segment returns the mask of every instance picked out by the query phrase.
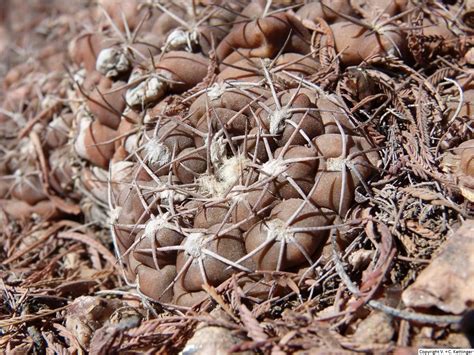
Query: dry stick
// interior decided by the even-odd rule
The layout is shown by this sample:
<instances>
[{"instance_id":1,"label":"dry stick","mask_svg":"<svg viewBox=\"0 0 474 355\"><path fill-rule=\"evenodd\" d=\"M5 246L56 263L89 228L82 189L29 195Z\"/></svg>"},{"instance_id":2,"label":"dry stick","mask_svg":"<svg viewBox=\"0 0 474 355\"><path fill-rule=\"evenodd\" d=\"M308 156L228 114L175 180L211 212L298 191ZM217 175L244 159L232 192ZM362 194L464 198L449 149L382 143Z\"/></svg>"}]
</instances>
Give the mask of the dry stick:
<instances>
[{"instance_id":1,"label":"dry stick","mask_svg":"<svg viewBox=\"0 0 474 355\"><path fill-rule=\"evenodd\" d=\"M70 307L72 305L65 305L67 306L60 307L53 310L43 311L39 311L38 314L32 315L28 315L16 317L13 317L9 319L5 320L0 320L0 328L2 328L17 325L36 320L41 319L44 317L52 315L56 313L64 310Z\"/></svg>"},{"instance_id":2,"label":"dry stick","mask_svg":"<svg viewBox=\"0 0 474 355\"><path fill-rule=\"evenodd\" d=\"M459 102L453 115L449 120L448 122L448 126L446 127L446 131L440 139L436 147L436 154L438 154L441 143L446 136L449 131L450 128L453 123L459 115L462 109L462 108L464 101L464 95L463 91L458 82L449 78L445 77L444 79L449 82L453 84L457 89L459 93Z\"/></svg>"},{"instance_id":3,"label":"dry stick","mask_svg":"<svg viewBox=\"0 0 474 355\"><path fill-rule=\"evenodd\" d=\"M410 311L400 310L386 305L381 302L374 300L368 301L368 305L373 308L381 311L395 317L403 319L422 323L435 324L446 323L450 324L459 323L461 319L461 316L440 316L428 315ZM355 295L361 295L360 291L347 274L337 252L339 249L336 239L336 232L331 232L331 243L333 247L333 253L336 264L336 270L343 281L351 292Z\"/></svg>"},{"instance_id":4,"label":"dry stick","mask_svg":"<svg viewBox=\"0 0 474 355\"><path fill-rule=\"evenodd\" d=\"M78 241L87 245L92 248L97 250L103 257L107 261L114 267L116 263L115 257L111 254L109 250L93 238L85 234L78 233L74 232L65 231L58 233L58 238L64 239L68 239Z\"/></svg>"},{"instance_id":5,"label":"dry stick","mask_svg":"<svg viewBox=\"0 0 474 355\"><path fill-rule=\"evenodd\" d=\"M350 292L359 297L363 295L362 294L355 284L352 281L346 272L342 263L342 261L339 255L339 247L337 244L337 233L336 229L331 229L331 243L333 251L333 257L335 264L335 268L338 274L349 290Z\"/></svg>"},{"instance_id":6,"label":"dry stick","mask_svg":"<svg viewBox=\"0 0 474 355\"><path fill-rule=\"evenodd\" d=\"M386 305L378 301L374 300L371 300L367 303L370 307L388 314L394 317L416 322L432 324L436 324L439 325L440 323L455 324L460 322L462 318L461 316L440 316L430 315L414 312L404 310L400 310Z\"/></svg>"},{"instance_id":7,"label":"dry stick","mask_svg":"<svg viewBox=\"0 0 474 355\"><path fill-rule=\"evenodd\" d=\"M8 258L1 263L2 265L6 265L11 263L26 254L40 245L45 242L61 228L64 226L60 222L55 224L42 233L44 235L40 237L39 237L37 241L33 243L26 248Z\"/></svg>"},{"instance_id":8,"label":"dry stick","mask_svg":"<svg viewBox=\"0 0 474 355\"><path fill-rule=\"evenodd\" d=\"M32 119L28 121L27 125L22 129L18 135L18 139L24 138L30 131L34 126L37 123L44 119L49 117L53 112L54 111L62 105L62 103L61 102L57 102L52 106L47 108L42 111Z\"/></svg>"},{"instance_id":9,"label":"dry stick","mask_svg":"<svg viewBox=\"0 0 474 355\"><path fill-rule=\"evenodd\" d=\"M36 153L40 161L41 170L42 172L42 176L43 188L45 193L48 194L49 184L48 178L49 174L49 167L42 148L41 143L39 136L37 132L34 131L30 133L30 138L36 151Z\"/></svg>"},{"instance_id":10,"label":"dry stick","mask_svg":"<svg viewBox=\"0 0 474 355\"><path fill-rule=\"evenodd\" d=\"M80 249L83 247L79 244L73 244L65 250L64 249L50 261L41 269L36 271L23 281L23 285L27 287L34 287L35 284L40 283L41 285L43 279L45 278L47 274L51 272L56 263L58 263L63 257Z\"/></svg>"},{"instance_id":11,"label":"dry stick","mask_svg":"<svg viewBox=\"0 0 474 355\"><path fill-rule=\"evenodd\" d=\"M198 261L199 269L203 284L208 285L209 285L208 279L206 274L203 262L203 259L201 255L198 257Z\"/></svg>"}]
</instances>

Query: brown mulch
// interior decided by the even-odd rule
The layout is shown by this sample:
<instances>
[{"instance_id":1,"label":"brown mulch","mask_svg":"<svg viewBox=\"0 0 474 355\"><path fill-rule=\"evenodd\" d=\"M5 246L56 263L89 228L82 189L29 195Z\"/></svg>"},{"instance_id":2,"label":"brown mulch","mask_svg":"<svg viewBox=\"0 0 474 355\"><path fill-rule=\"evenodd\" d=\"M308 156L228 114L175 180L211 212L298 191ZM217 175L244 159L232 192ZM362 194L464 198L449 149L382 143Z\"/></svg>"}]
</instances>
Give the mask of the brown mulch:
<instances>
[{"instance_id":1,"label":"brown mulch","mask_svg":"<svg viewBox=\"0 0 474 355\"><path fill-rule=\"evenodd\" d=\"M334 230L322 253L323 261L298 284L284 271L272 276L282 284L291 288L291 294L263 301L246 297L236 282L241 275L236 274L217 288L206 287L210 298L191 310L163 306L145 299L125 283L115 256L108 226L100 221L92 207L57 201L69 217L44 220L34 211L25 219L13 219L2 209L18 207L0 206L0 351L8 353L129 353L144 352L193 354L200 345L193 345L194 335L227 339L226 350L233 352L282 353L334 353L357 352L411 354L419 347L473 347L474 323L472 319L474 272L472 237L474 233L473 205L464 199L451 175L442 171L439 165L448 158L435 145L433 138L442 136L448 146L472 138L472 116L458 119L443 132L437 120L441 113L439 92L444 90L458 96L459 83L472 81L473 68L458 58L451 63L451 57L438 55L428 64L420 62L412 67L392 59L375 59L344 78L346 84L337 89L355 107L376 111L367 97L363 103L350 91L356 75L359 83L365 80L378 87L388 98L386 106L404 113L422 101L428 109L416 109L416 115L396 125L375 115L364 123L381 139L389 139L382 153L383 164L392 170L381 170L378 182L371 185L373 196L360 192L357 198L360 205L352 210L347 226L339 234ZM23 63L24 73L41 72L42 65L55 70L65 73L68 42L78 33L80 26L94 26L88 10L95 5L88 0L69 2L32 0L26 1L0 1L0 79L4 80L11 69ZM24 117L26 135L30 123L42 115L41 105L17 108ZM0 142L2 148L14 146L14 141L5 135ZM67 78L50 91L68 89ZM465 37L466 46L473 46L472 29ZM421 294L434 296L424 303L418 302ZM456 286L441 289L437 287L451 282ZM0 99L4 99L9 92L2 89Z\"/></svg>"}]
</instances>

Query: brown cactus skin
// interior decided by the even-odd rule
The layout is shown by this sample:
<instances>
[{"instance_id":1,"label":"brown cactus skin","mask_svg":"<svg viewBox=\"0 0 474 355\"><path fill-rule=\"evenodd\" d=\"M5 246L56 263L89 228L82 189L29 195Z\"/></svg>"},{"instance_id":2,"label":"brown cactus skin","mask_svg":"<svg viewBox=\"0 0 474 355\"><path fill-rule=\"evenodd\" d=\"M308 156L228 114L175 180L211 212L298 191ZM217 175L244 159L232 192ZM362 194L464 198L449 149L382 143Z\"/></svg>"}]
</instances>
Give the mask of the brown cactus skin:
<instances>
[{"instance_id":1,"label":"brown cactus skin","mask_svg":"<svg viewBox=\"0 0 474 355\"><path fill-rule=\"evenodd\" d=\"M176 275L176 265L167 265L159 270L147 266L141 263L136 270L138 287L141 293L154 300L158 300L163 303L170 303L173 298L173 288L166 290L167 285L171 284Z\"/></svg>"},{"instance_id":2,"label":"brown cactus skin","mask_svg":"<svg viewBox=\"0 0 474 355\"><path fill-rule=\"evenodd\" d=\"M311 102L310 97L303 93L298 93L293 90L287 92L283 92L278 94L279 105L282 106L283 115L285 110L297 110L297 112L290 112L285 115L283 123L281 121L282 130L278 140L278 145L283 146L291 139L291 145L303 145L308 143L308 139L311 139L323 133L324 129L319 113L315 111L316 107ZM259 110L257 114L261 119L266 130L270 131L272 123L271 122L273 116L278 115L277 105L274 98L270 98L263 104L273 112L270 113L263 109ZM298 133L293 134L297 126L299 126ZM294 97L293 101L289 101Z\"/></svg>"},{"instance_id":3,"label":"brown cactus skin","mask_svg":"<svg viewBox=\"0 0 474 355\"><path fill-rule=\"evenodd\" d=\"M350 135L355 135L354 130L354 125L348 116L343 109L344 105L343 102L334 95L330 95L332 96L318 98L317 103L317 107L319 111L324 128L324 132L327 134L333 133L337 134L341 132L337 124L340 124Z\"/></svg>"},{"instance_id":4,"label":"brown cactus skin","mask_svg":"<svg viewBox=\"0 0 474 355\"><path fill-rule=\"evenodd\" d=\"M204 229L208 229L213 226L222 222L227 214L229 209L227 205L223 203L217 204L209 204L208 206L204 205L200 208L198 210L195 216L193 227L195 228ZM230 222L230 218L229 220L226 222Z\"/></svg>"},{"instance_id":5,"label":"brown cactus skin","mask_svg":"<svg viewBox=\"0 0 474 355\"><path fill-rule=\"evenodd\" d=\"M204 244L205 248L231 261L236 261L246 255L246 252L240 231L237 229L230 230L224 235L215 236L221 226L215 225L209 229L209 236L214 236L214 240L210 240ZM208 283L213 286L216 286L230 277L236 271L232 268L227 268L228 265L219 260L208 256L204 256L202 261ZM202 277L198 261L195 258L182 276L182 284L184 289L191 292L200 291L205 282ZM186 252L178 252L177 265L178 274L183 268L190 257ZM223 229L227 229L232 225L224 224ZM181 245L186 245L186 238Z\"/></svg>"},{"instance_id":6,"label":"brown cactus skin","mask_svg":"<svg viewBox=\"0 0 474 355\"><path fill-rule=\"evenodd\" d=\"M133 249L133 255L136 260L151 268L157 268L151 251L149 251L152 247L158 248L179 245L182 241L184 237L183 235L169 228L163 227L152 237L143 235L144 233L137 234L136 240L140 240ZM176 258L176 251L157 251L156 253L159 268L163 268L167 265L175 264ZM151 238L155 238L155 245L152 241Z\"/></svg>"},{"instance_id":7,"label":"brown cactus skin","mask_svg":"<svg viewBox=\"0 0 474 355\"><path fill-rule=\"evenodd\" d=\"M139 229L135 226L138 224L143 224L150 219L152 213L156 212L154 208L149 211L146 211L140 198L139 193L143 194L146 200L148 196L148 202L149 204L152 197L141 192L140 187L137 191L132 185L125 185L117 197L115 202L119 207L117 219L113 226L113 229L116 236L120 254L127 252L134 242L139 231ZM144 187L148 186L151 188L155 185L151 182L140 181L136 184Z\"/></svg>"},{"instance_id":8,"label":"brown cactus skin","mask_svg":"<svg viewBox=\"0 0 474 355\"><path fill-rule=\"evenodd\" d=\"M300 207L304 201L301 199L289 199L282 202L275 206L270 215L265 221L258 222L245 234L245 242L246 248L249 253L256 249L271 238L273 233L277 233L278 237L266 247L261 250L252 257L256 264L258 270L277 270L282 241L286 238L285 245L281 260L280 270L284 270L305 263L306 259L300 249L304 249L308 255L312 255L320 245L324 244L328 234L328 230L322 231L300 232L294 233L290 232L289 228L294 227L321 227L331 224L335 217L333 213L326 209L318 209L309 205L305 205L295 220L287 226L284 225ZM301 248L298 248L295 243L298 243ZM273 228L274 232L270 232Z\"/></svg>"},{"instance_id":9,"label":"brown cactus skin","mask_svg":"<svg viewBox=\"0 0 474 355\"><path fill-rule=\"evenodd\" d=\"M100 37L90 37L94 42L78 41L76 47L83 46L85 57L75 53L77 65L86 66L87 72L82 91L89 95L85 117L91 123L82 129L76 144L87 165L86 171L110 172L110 178L86 186L91 193L109 205L117 251L130 281L135 282L141 294L158 302L190 307L209 297L203 283L216 288L237 272L246 271L246 275L236 281L247 297L264 299L291 291L279 284L279 273L252 273L258 270L294 273L294 278L303 277L301 271L317 259L337 214L344 214L351 208L355 188L371 176L379 159L377 153L365 152L372 148L350 119L353 97L325 94L336 89L346 95L346 88L337 86L341 67L358 64L376 55L396 53L396 47L403 51L403 39L397 25L384 26L382 34L348 22L336 12L367 20L361 12L354 11L351 4L357 1L337 0L329 4L335 11L321 5L325 0L303 6L297 15L280 7L268 8L265 0L252 2L239 18L231 11L223 11L230 20L222 21L219 16L196 26L200 11L212 1L196 3L195 14L188 13L183 7L171 3L168 9L189 23L188 28L166 12L144 24L144 33L154 26L153 33L138 34L140 41L150 38L151 43L132 43L133 48L145 55L147 59L130 60L131 70L109 80L95 70L96 49L109 48L110 44ZM331 41L318 33L312 38L312 20L326 26L323 36L327 35L328 25L332 26L339 55L334 59L330 43L327 54L323 49ZM197 42L165 45L174 29L186 31L197 30ZM64 137L53 137L51 145L60 147ZM170 220L162 225L153 220L164 215ZM211 36L217 52L211 51ZM102 106L111 103L111 111Z\"/></svg>"},{"instance_id":10,"label":"brown cactus skin","mask_svg":"<svg viewBox=\"0 0 474 355\"><path fill-rule=\"evenodd\" d=\"M379 157L377 152L363 152L372 149L365 138L346 135L346 157L343 156L343 139L340 134L325 134L313 140L319 155L325 158L320 163L315 180L317 185L311 196L311 200L319 206L331 209L344 215L351 205L353 200L355 187L362 181L367 180L375 171L374 167L378 164ZM345 159L351 155L353 155L346 164ZM343 197L341 205L341 193Z\"/></svg>"},{"instance_id":11,"label":"brown cactus skin","mask_svg":"<svg viewBox=\"0 0 474 355\"><path fill-rule=\"evenodd\" d=\"M215 132L224 126L230 134L235 135L243 135L247 129L252 128L253 124L253 120L249 119L246 115L236 111L224 108L211 108L209 113L202 116L197 123L196 126L201 132L206 133L208 132L208 124L209 122L211 127Z\"/></svg>"},{"instance_id":12,"label":"brown cactus skin","mask_svg":"<svg viewBox=\"0 0 474 355\"><path fill-rule=\"evenodd\" d=\"M198 176L206 171L207 167L207 161L195 148L191 147L185 149L181 151L176 160L173 164L173 174L178 178L181 183L185 184L189 184L193 183Z\"/></svg>"},{"instance_id":13,"label":"brown cactus skin","mask_svg":"<svg viewBox=\"0 0 474 355\"><path fill-rule=\"evenodd\" d=\"M184 307L191 307L202 302L210 295L205 291L200 291L190 292L185 289L182 284L181 279L174 284L173 289L174 295L172 303Z\"/></svg>"},{"instance_id":14,"label":"brown cactus skin","mask_svg":"<svg viewBox=\"0 0 474 355\"><path fill-rule=\"evenodd\" d=\"M99 34L86 33L86 34L81 35L74 39L69 48L69 54L72 60L78 65L83 65L85 69L89 72L95 71L96 64L96 60L98 55L101 50L107 47L107 42L103 36Z\"/></svg>"},{"instance_id":15,"label":"brown cactus skin","mask_svg":"<svg viewBox=\"0 0 474 355\"><path fill-rule=\"evenodd\" d=\"M279 13L262 18L259 18L253 21L236 25L232 30L222 41L217 48L216 53L219 60L224 60L228 63L233 63L244 56L248 58L254 57L265 58L271 58L276 55L290 35L290 39L285 48L287 52L295 52L305 54L309 52L309 47L308 42L310 38L309 32L293 16L288 13ZM241 54L234 52L237 48Z\"/></svg>"},{"instance_id":16,"label":"brown cactus skin","mask_svg":"<svg viewBox=\"0 0 474 355\"><path fill-rule=\"evenodd\" d=\"M97 87L93 89L87 101L89 109L95 118L102 124L116 131L121 121L121 116L126 104L124 99L125 89L125 83L119 81L114 83L107 78L102 77ZM116 90L121 88L121 90Z\"/></svg>"},{"instance_id":17,"label":"brown cactus skin","mask_svg":"<svg viewBox=\"0 0 474 355\"><path fill-rule=\"evenodd\" d=\"M267 162L269 158L267 150L266 151L263 135L268 136L264 138L273 152L277 145L277 144L274 138L269 136L268 130L262 128L260 136L258 133L260 129L258 127L254 127L248 133L246 141L241 143L241 149L242 151L246 150L252 159L255 155L258 162L263 163Z\"/></svg>"},{"instance_id":18,"label":"brown cactus skin","mask_svg":"<svg viewBox=\"0 0 474 355\"><path fill-rule=\"evenodd\" d=\"M339 0L333 1L322 0L308 3L303 6L297 10L296 15L303 23L303 24L308 21L313 22L317 22L319 17L323 19L329 24L340 21L344 21L344 18L337 13L341 13L345 15L355 15L354 10L351 5L349 0Z\"/></svg>"},{"instance_id":19,"label":"brown cactus skin","mask_svg":"<svg viewBox=\"0 0 474 355\"><path fill-rule=\"evenodd\" d=\"M398 26L392 25L384 29L383 34L372 33L367 29L359 25L346 21L342 21L332 24L331 28L334 35L335 45L337 51L340 55L340 61L344 66L358 65L362 62L376 56L385 55L389 53L399 56L405 52L405 46L404 38Z\"/></svg>"},{"instance_id":20,"label":"brown cactus skin","mask_svg":"<svg viewBox=\"0 0 474 355\"><path fill-rule=\"evenodd\" d=\"M19 178L14 182L12 186L11 193L12 197L25 202L32 206L36 205L38 202L43 201L48 199L48 195L47 195L40 177L38 174L29 174Z\"/></svg>"},{"instance_id":21,"label":"brown cactus skin","mask_svg":"<svg viewBox=\"0 0 474 355\"><path fill-rule=\"evenodd\" d=\"M214 95L209 94L204 94L200 96L194 101L189 110L189 120L192 125L196 126L199 120L206 115L211 108L219 108L231 110L236 112L240 112L246 116L251 117L250 107L255 110L258 108L257 99L264 95L269 93L257 88L250 88L245 91L240 91L227 86L226 83L216 84L215 88L218 93Z\"/></svg>"},{"instance_id":22,"label":"brown cactus skin","mask_svg":"<svg viewBox=\"0 0 474 355\"><path fill-rule=\"evenodd\" d=\"M80 127L81 130L75 142L75 150L81 157L87 160L94 165L107 170L115 151L115 146L114 141L117 136L117 132L109 127L103 125L98 121L94 121L91 123Z\"/></svg>"},{"instance_id":23,"label":"brown cactus skin","mask_svg":"<svg viewBox=\"0 0 474 355\"><path fill-rule=\"evenodd\" d=\"M64 113L59 116L51 121L46 128L46 132L44 137L47 148L51 149L55 149L65 145L69 137L69 134L74 116L72 113Z\"/></svg>"},{"instance_id":24,"label":"brown cactus skin","mask_svg":"<svg viewBox=\"0 0 474 355\"><path fill-rule=\"evenodd\" d=\"M207 58L200 54L184 52L182 51L170 51L162 56L159 61L155 61L156 65L155 69L160 73L168 77L176 83L170 83L169 88L172 93L181 93L192 88L202 81L207 74L208 67L209 63Z\"/></svg>"},{"instance_id":25,"label":"brown cactus skin","mask_svg":"<svg viewBox=\"0 0 474 355\"><path fill-rule=\"evenodd\" d=\"M242 190L247 190L247 192L237 192L235 198L238 202L232 212L232 221L239 224L239 228L243 231L247 231L249 229L262 218L268 216L271 210L271 206L275 204L278 198L267 188L262 187L253 189L248 187L241 186ZM241 223L252 215L253 217L243 224ZM238 187L236 190L239 191Z\"/></svg>"},{"instance_id":26,"label":"brown cactus skin","mask_svg":"<svg viewBox=\"0 0 474 355\"><path fill-rule=\"evenodd\" d=\"M285 175L292 179L298 186L302 190L304 194L308 194L314 185L314 177L318 168L318 161L316 158L316 152L314 149L298 145L290 146L283 154L284 148L278 148L274 153L274 158L278 161L282 161L286 167L284 173L278 175L274 181L274 188L275 193L284 199L297 198L301 197L300 194ZM305 161L297 162L291 162L292 159L305 159ZM288 164L284 162L288 160Z\"/></svg>"}]
</instances>

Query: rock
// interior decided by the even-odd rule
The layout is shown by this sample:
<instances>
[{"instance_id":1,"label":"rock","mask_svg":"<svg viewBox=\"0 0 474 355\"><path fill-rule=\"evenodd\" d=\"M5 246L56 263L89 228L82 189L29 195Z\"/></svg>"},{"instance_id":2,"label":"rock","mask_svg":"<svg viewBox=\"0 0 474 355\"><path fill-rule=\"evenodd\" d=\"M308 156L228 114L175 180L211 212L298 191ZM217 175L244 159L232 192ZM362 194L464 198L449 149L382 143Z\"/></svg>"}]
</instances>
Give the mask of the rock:
<instances>
[{"instance_id":1,"label":"rock","mask_svg":"<svg viewBox=\"0 0 474 355\"><path fill-rule=\"evenodd\" d=\"M402 293L402 301L409 307L420 308L427 309L434 306L444 312L458 314L465 312L469 306L473 304L474 300L474 221L468 219L444 244L440 253L425 270L423 270L414 283Z\"/></svg>"},{"instance_id":2,"label":"rock","mask_svg":"<svg viewBox=\"0 0 474 355\"><path fill-rule=\"evenodd\" d=\"M92 337L95 331L101 327L105 323L115 310L123 304L119 301L115 300L109 300L97 297L89 296L83 296L76 299L68 309L66 317L65 326L77 339L83 348L88 348Z\"/></svg>"},{"instance_id":3,"label":"rock","mask_svg":"<svg viewBox=\"0 0 474 355\"><path fill-rule=\"evenodd\" d=\"M208 355L206 354L224 355L228 354L230 349L241 341L240 339L233 335L231 331L223 327L209 326L204 326L196 331L194 335L187 343L180 355ZM248 354L252 354L249 351Z\"/></svg>"},{"instance_id":4,"label":"rock","mask_svg":"<svg viewBox=\"0 0 474 355\"><path fill-rule=\"evenodd\" d=\"M392 339L395 332L391 324L391 317L381 312L372 312L369 316L360 322L353 336L353 338L357 343L362 344L384 344L389 343Z\"/></svg>"}]
</instances>

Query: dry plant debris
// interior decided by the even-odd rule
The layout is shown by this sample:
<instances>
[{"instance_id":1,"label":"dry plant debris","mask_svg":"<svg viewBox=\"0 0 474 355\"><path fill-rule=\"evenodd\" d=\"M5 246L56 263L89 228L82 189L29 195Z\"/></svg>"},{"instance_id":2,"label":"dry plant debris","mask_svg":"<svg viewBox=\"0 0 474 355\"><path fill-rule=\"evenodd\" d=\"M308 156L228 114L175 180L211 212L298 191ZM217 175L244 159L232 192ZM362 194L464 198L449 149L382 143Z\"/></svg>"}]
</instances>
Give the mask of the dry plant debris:
<instances>
[{"instance_id":1,"label":"dry plant debris","mask_svg":"<svg viewBox=\"0 0 474 355\"><path fill-rule=\"evenodd\" d=\"M474 292L474 269L473 265L474 245L474 223L471 221L466 221L456 232L442 247L439 254L430 264L427 268L423 270L414 283L403 293L402 298L405 304L410 307L423 308L436 307L445 312L449 313L460 314L466 312L473 302Z\"/></svg>"},{"instance_id":2,"label":"dry plant debris","mask_svg":"<svg viewBox=\"0 0 474 355\"><path fill-rule=\"evenodd\" d=\"M66 6L58 1L34 0L1 2L0 31L0 101L0 231L1 251L0 346L8 352L108 353L113 352L211 353L410 352L420 346L469 346L473 302L472 227L474 192L473 79L474 5L473 1L409 0L320 0L312 2L215 0L209 1L110 0L82 1ZM202 343L208 337L216 338L214 343Z\"/></svg>"}]
</instances>

